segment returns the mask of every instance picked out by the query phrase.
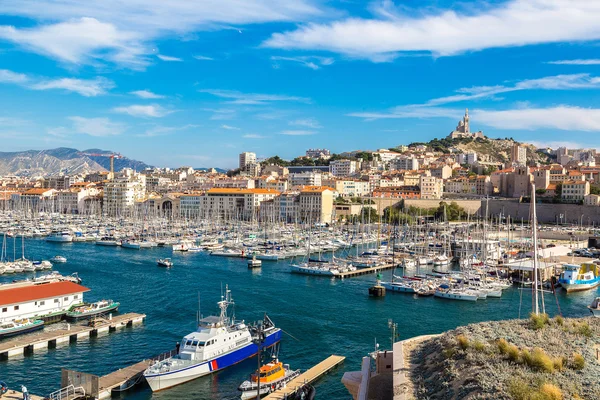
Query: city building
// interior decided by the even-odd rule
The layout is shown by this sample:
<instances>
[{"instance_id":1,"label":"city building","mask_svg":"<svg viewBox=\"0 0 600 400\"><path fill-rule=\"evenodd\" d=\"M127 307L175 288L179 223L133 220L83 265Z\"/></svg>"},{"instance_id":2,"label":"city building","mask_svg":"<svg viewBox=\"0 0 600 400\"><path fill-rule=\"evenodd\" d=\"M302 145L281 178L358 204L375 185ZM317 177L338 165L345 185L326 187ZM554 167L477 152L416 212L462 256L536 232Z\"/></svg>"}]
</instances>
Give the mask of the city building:
<instances>
[{"instance_id":1,"label":"city building","mask_svg":"<svg viewBox=\"0 0 600 400\"><path fill-rule=\"evenodd\" d=\"M136 173L130 169L125 169L119 174L112 179L104 184L103 201L103 211L106 215L115 216L132 211L136 201L144 199L146 194L146 176L141 174Z\"/></svg>"},{"instance_id":2,"label":"city building","mask_svg":"<svg viewBox=\"0 0 600 400\"><path fill-rule=\"evenodd\" d=\"M271 189L248 189L226 188L214 188L207 191L200 199L200 217L204 219L238 219L255 220L258 218L261 202L270 200L279 195L279 192Z\"/></svg>"},{"instance_id":3,"label":"city building","mask_svg":"<svg viewBox=\"0 0 600 400\"><path fill-rule=\"evenodd\" d=\"M244 152L239 155L239 169L241 170L245 170L245 169L248 164L254 163L257 161L256 154L251 152Z\"/></svg>"},{"instance_id":4,"label":"city building","mask_svg":"<svg viewBox=\"0 0 600 400\"><path fill-rule=\"evenodd\" d=\"M327 149L308 149L305 154L306 154L306 157L314 159L323 159L325 160L330 158L331 154L329 150Z\"/></svg>"},{"instance_id":5,"label":"city building","mask_svg":"<svg viewBox=\"0 0 600 400\"><path fill-rule=\"evenodd\" d=\"M335 218L333 204L335 191L332 188L320 186L306 186L300 190L300 193L298 197L298 210L299 220L303 222L314 223L331 223L334 218Z\"/></svg>"},{"instance_id":6,"label":"city building","mask_svg":"<svg viewBox=\"0 0 600 400\"><path fill-rule=\"evenodd\" d=\"M17 319L31 318L44 319L58 319L72 307L83 303L83 293L89 291L89 289L69 281L60 281L40 284L21 284L14 287L2 289L0 299L0 322L11 321Z\"/></svg>"},{"instance_id":7,"label":"city building","mask_svg":"<svg viewBox=\"0 0 600 400\"><path fill-rule=\"evenodd\" d=\"M562 187L561 200L564 202L575 203L579 202L583 202L586 196L590 194L590 186L589 182L585 181L576 181L567 181L563 182Z\"/></svg>"},{"instance_id":8,"label":"city building","mask_svg":"<svg viewBox=\"0 0 600 400\"><path fill-rule=\"evenodd\" d=\"M368 195L370 191L369 182L355 179L328 179L323 181L323 185L333 188L341 197L360 197Z\"/></svg>"},{"instance_id":9,"label":"city building","mask_svg":"<svg viewBox=\"0 0 600 400\"><path fill-rule=\"evenodd\" d=\"M342 159L344 160L337 160L330 163L331 173L335 176L340 176L345 177L353 175L359 168L358 162L353 160Z\"/></svg>"},{"instance_id":10,"label":"city building","mask_svg":"<svg viewBox=\"0 0 600 400\"><path fill-rule=\"evenodd\" d=\"M319 172L305 171L307 172L295 173L291 173L288 175L289 187L300 186L322 186L322 174Z\"/></svg>"},{"instance_id":11,"label":"city building","mask_svg":"<svg viewBox=\"0 0 600 400\"><path fill-rule=\"evenodd\" d=\"M441 179L431 176L421 176L419 185L421 193L421 199L439 199L442 197L443 187L443 182Z\"/></svg>"},{"instance_id":12,"label":"city building","mask_svg":"<svg viewBox=\"0 0 600 400\"><path fill-rule=\"evenodd\" d=\"M589 194L584 197L584 205L593 206L600 206L600 195L590 194Z\"/></svg>"},{"instance_id":13,"label":"city building","mask_svg":"<svg viewBox=\"0 0 600 400\"><path fill-rule=\"evenodd\" d=\"M512 145L511 152L511 161L513 164L524 165L527 163L527 148L516 143Z\"/></svg>"},{"instance_id":14,"label":"city building","mask_svg":"<svg viewBox=\"0 0 600 400\"><path fill-rule=\"evenodd\" d=\"M391 162L391 164L395 170L402 170L413 171L419 169L419 163L417 158L413 156L400 156L396 158Z\"/></svg>"}]
</instances>

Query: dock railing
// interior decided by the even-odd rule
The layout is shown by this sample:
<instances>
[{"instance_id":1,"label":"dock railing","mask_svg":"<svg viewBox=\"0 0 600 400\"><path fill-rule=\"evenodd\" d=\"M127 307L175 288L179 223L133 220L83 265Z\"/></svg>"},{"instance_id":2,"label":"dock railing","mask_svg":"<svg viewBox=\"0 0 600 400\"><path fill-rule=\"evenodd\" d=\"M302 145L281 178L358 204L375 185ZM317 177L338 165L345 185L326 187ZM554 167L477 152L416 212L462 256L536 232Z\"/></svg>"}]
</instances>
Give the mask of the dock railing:
<instances>
[{"instance_id":1,"label":"dock railing","mask_svg":"<svg viewBox=\"0 0 600 400\"><path fill-rule=\"evenodd\" d=\"M70 385L50 394L48 397L51 400L71 400L76 399L80 397L85 397L85 390L81 387L75 387L74 385Z\"/></svg>"}]
</instances>

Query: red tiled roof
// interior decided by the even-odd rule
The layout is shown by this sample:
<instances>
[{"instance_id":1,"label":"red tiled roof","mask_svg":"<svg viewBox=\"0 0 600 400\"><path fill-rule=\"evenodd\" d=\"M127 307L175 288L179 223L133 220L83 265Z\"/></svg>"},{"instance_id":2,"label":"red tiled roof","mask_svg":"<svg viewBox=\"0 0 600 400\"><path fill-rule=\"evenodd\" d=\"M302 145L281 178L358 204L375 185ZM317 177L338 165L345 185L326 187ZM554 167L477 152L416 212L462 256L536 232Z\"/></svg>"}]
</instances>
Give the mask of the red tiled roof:
<instances>
[{"instance_id":1,"label":"red tiled roof","mask_svg":"<svg viewBox=\"0 0 600 400\"><path fill-rule=\"evenodd\" d=\"M0 306L15 304L31 301L44 299L86 292L91 290L87 288L69 281L63 281L61 282L55 282L9 289L7 289L0 291Z\"/></svg>"}]
</instances>

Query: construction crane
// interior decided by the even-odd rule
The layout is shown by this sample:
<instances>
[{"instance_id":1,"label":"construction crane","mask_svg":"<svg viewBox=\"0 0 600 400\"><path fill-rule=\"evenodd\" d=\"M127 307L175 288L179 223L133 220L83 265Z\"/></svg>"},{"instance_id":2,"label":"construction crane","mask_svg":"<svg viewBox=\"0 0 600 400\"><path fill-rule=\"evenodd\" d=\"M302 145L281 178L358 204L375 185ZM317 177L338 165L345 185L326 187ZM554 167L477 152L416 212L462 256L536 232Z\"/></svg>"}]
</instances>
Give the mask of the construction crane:
<instances>
[{"instance_id":1,"label":"construction crane","mask_svg":"<svg viewBox=\"0 0 600 400\"><path fill-rule=\"evenodd\" d=\"M79 153L79 154L84 156L103 157L109 157L110 159L110 175L111 173L110 179L114 178L114 158L121 159L124 157L119 154L109 153Z\"/></svg>"}]
</instances>

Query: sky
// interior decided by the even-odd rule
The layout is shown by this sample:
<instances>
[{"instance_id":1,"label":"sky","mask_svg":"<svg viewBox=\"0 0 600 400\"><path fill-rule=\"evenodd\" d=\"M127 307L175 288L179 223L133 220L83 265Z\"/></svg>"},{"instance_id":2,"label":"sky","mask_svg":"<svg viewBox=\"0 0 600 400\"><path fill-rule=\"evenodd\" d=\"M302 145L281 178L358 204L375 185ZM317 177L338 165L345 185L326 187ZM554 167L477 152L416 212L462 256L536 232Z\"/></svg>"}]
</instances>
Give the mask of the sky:
<instances>
[{"instance_id":1,"label":"sky","mask_svg":"<svg viewBox=\"0 0 600 400\"><path fill-rule=\"evenodd\" d=\"M327 148L334 152L385 148L447 136L469 107L472 130L483 130L488 137L507 137L541 146L600 147L600 0L508 0L500 1L404 0L400 1L322 0L116 0L91 1L69 0L21 0L0 2L0 152L62 147L107 149L157 166L236 167L239 152L253 151L261 158L277 155L289 159L303 154L307 148Z\"/></svg>"}]
</instances>

